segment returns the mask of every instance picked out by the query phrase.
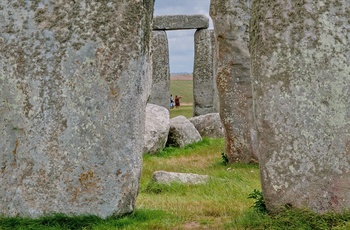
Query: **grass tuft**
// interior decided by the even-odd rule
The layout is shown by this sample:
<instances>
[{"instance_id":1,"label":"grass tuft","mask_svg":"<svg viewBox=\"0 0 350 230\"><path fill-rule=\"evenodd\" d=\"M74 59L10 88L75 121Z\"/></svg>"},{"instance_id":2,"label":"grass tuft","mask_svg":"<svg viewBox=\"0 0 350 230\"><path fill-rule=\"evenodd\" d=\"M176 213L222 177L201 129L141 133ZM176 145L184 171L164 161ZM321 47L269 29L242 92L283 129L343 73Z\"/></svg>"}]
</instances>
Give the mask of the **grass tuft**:
<instances>
[{"instance_id":1,"label":"grass tuft","mask_svg":"<svg viewBox=\"0 0 350 230\"><path fill-rule=\"evenodd\" d=\"M90 229L96 224L102 221L102 219L96 216L91 215L85 216L81 216L69 217L63 214L55 214L35 219L29 218L14 217L10 218L0 218L0 229L7 230L7 229L11 230L16 229L75 229Z\"/></svg>"},{"instance_id":2,"label":"grass tuft","mask_svg":"<svg viewBox=\"0 0 350 230\"><path fill-rule=\"evenodd\" d=\"M145 154L144 156L144 160L146 160L154 158L166 158L178 156L187 156L193 154L195 153L193 152L199 152L206 148L214 148L218 146L220 146L220 148L224 143L224 139L213 139L204 137L202 140L196 143L190 144L182 148L179 148L170 146L163 149L154 154ZM217 154L220 154L219 150Z\"/></svg>"},{"instance_id":3,"label":"grass tuft","mask_svg":"<svg viewBox=\"0 0 350 230\"><path fill-rule=\"evenodd\" d=\"M253 206L252 206L255 211L261 213L267 213L268 211L264 200L262 191L260 191L256 189L254 189L254 191L248 195L249 200L250 199L254 199L255 201Z\"/></svg>"},{"instance_id":4,"label":"grass tuft","mask_svg":"<svg viewBox=\"0 0 350 230\"><path fill-rule=\"evenodd\" d=\"M300 209L287 209L287 208L280 213L273 215L268 215L267 213L257 212L253 210L247 210L244 214L239 217L234 219L231 223L226 225L229 229L271 229L275 230L282 229L292 229L315 230L320 230L333 229L344 230L349 229L350 223L350 212L346 212L339 214L335 213L317 214L312 212L308 210Z\"/></svg>"}]
</instances>

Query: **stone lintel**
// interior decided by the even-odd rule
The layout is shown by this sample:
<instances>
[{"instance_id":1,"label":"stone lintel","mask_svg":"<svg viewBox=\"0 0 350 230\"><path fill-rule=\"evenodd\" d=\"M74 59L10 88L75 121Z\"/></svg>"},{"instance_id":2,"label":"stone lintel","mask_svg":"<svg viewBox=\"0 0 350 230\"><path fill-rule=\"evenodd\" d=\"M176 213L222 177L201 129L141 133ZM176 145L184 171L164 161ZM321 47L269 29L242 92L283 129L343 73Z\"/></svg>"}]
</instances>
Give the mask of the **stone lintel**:
<instances>
[{"instance_id":1,"label":"stone lintel","mask_svg":"<svg viewBox=\"0 0 350 230\"><path fill-rule=\"evenodd\" d=\"M155 30L175 30L194 29L205 29L209 27L209 19L207 16L203 15L161 15L163 16L158 16L154 17L153 28Z\"/></svg>"}]
</instances>

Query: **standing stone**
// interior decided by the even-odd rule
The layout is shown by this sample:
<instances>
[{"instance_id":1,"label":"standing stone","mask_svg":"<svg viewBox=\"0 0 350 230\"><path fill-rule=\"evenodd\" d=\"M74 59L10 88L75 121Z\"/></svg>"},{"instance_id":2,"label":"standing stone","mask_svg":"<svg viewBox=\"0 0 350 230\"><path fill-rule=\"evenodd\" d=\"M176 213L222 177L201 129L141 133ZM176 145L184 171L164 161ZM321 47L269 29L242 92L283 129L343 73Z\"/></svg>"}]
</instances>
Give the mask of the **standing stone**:
<instances>
[{"instance_id":1,"label":"standing stone","mask_svg":"<svg viewBox=\"0 0 350 230\"><path fill-rule=\"evenodd\" d=\"M261 175L264 197L268 208L272 211L277 211L286 205L298 208L307 208L317 212L341 211L350 210L350 86L349 82L350 70L350 44L349 37L350 31L349 14L350 4L349 0L331 1L304 1L302 4L277 0L272 6L269 0L254 1L252 13L251 36L252 71L254 95L254 104L260 156Z\"/></svg>"},{"instance_id":2,"label":"standing stone","mask_svg":"<svg viewBox=\"0 0 350 230\"><path fill-rule=\"evenodd\" d=\"M195 50L194 59L193 82L193 93L194 99L193 112L193 116L197 116L218 112L218 102L214 101L218 99L217 94L218 94L216 84L215 73L216 53L215 38L214 31L206 29L196 30L194 37Z\"/></svg>"},{"instance_id":3,"label":"standing stone","mask_svg":"<svg viewBox=\"0 0 350 230\"><path fill-rule=\"evenodd\" d=\"M210 13L213 20L218 49L218 58L217 85L219 93L220 107L220 116L225 129L226 139L226 154L230 163L237 162L257 162L258 158L257 153L253 151L252 140L256 134L253 127L252 94L252 90L250 76L250 56L248 48L249 35L248 31L250 15L250 0L237 0L233 1L211 0L211 6Z\"/></svg>"},{"instance_id":4,"label":"standing stone","mask_svg":"<svg viewBox=\"0 0 350 230\"><path fill-rule=\"evenodd\" d=\"M153 53L152 57L153 63L153 76L151 96L150 95L149 103L155 104L164 107L168 109L170 108L170 74L169 57L169 53L167 36L165 31L152 31L152 49Z\"/></svg>"},{"instance_id":5,"label":"standing stone","mask_svg":"<svg viewBox=\"0 0 350 230\"><path fill-rule=\"evenodd\" d=\"M102 1L48 1L44 0L32 1L0 1L0 169L0 214L7 216L24 216L35 217L52 213L63 213L72 215L87 214L97 215L103 218L112 215L121 215L133 211L138 190L141 169L143 137L145 107L151 85L149 51L153 5L153 1L124 1L120 0Z\"/></svg>"}]
</instances>

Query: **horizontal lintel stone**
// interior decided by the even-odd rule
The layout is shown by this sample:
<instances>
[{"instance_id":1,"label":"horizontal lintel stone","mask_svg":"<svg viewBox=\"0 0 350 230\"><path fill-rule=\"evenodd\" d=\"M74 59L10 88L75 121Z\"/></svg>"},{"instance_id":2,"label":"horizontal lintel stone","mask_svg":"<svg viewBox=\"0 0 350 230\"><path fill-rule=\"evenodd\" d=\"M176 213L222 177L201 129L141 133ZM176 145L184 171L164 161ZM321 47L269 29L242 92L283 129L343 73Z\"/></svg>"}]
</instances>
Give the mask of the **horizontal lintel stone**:
<instances>
[{"instance_id":1,"label":"horizontal lintel stone","mask_svg":"<svg viewBox=\"0 0 350 230\"><path fill-rule=\"evenodd\" d=\"M205 29L209 27L209 19L207 16L203 15L161 15L163 16L158 16L154 17L153 28L155 30L174 30L193 29Z\"/></svg>"}]
</instances>

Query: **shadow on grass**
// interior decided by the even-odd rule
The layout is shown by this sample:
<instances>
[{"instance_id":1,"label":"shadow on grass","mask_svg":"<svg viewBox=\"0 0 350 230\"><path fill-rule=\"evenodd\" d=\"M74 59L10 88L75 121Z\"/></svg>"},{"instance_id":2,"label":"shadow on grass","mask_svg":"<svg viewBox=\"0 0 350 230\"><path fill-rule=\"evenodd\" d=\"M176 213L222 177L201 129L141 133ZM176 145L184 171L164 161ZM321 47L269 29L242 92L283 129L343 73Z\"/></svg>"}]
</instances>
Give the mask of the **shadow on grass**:
<instances>
[{"instance_id":1,"label":"shadow on grass","mask_svg":"<svg viewBox=\"0 0 350 230\"><path fill-rule=\"evenodd\" d=\"M0 218L0 229L7 229L11 230L18 229L88 229L92 226L104 220L96 216L81 216L69 217L63 214L55 214L53 215L47 216L36 219L17 217L13 217L9 218L3 217Z\"/></svg>"},{"instance_id":2,"label":"shadow on grass","mask_svg":"<svg viewBox=\"0 0 350 230\"><path fill-rule=\"evenodd\" d=\"M161 211L157 210L143 209L139 209L132 213L132 214L121 217L111 217L104 219L92 215L84 216L78 216L70 217L66 215L62 214L56 214L35 219L18 217L13 217L9 218L3 217L0 218L0 229L3 230L31 229L35 230L60 229L60 230L65 229L69 230L92 229L111 229L111 228L116 229L127 228L132 229L132 226L138 226L151 223L157 222L161 222L165 217L169 217L171 215Z\"/></svg>"}]
</instances>

